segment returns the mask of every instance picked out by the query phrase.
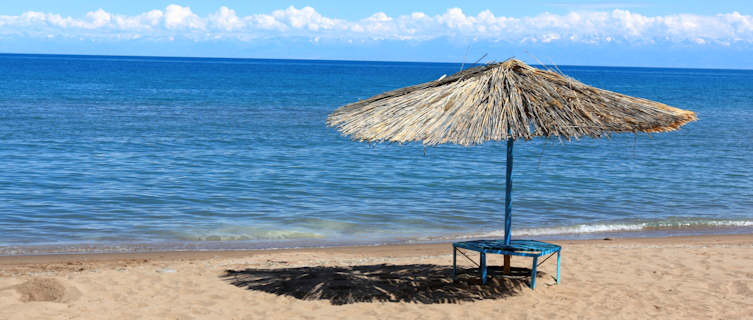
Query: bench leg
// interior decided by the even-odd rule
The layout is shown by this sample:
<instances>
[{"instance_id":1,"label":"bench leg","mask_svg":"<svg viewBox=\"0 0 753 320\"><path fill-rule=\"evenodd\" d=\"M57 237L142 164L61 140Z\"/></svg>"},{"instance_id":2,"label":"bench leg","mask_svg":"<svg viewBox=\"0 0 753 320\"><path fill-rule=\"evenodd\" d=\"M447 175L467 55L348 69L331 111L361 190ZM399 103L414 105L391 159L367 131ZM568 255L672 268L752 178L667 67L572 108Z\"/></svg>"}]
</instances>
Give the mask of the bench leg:
<instances>
[{"instance_id":1,"label":"bench leg","mask_svg":"<svg viewBox=\"0 0 753 320\"><path fill-rule=\"evenodd\" d=\"M510 275L511 261L511 256L509 255L504 255L504 264L503 273L506 275Z\"/></svg>"},{"instance_id":2,"label":"bench leg","mask_svg":"<svg viewBox=\"0 0 753 320\"><path fill-rule=\"evenodd\" d=\"M457 280L456 279L457 269L456 265L457 249L454 245L453 247L453 281Z\"/></svg>"},{"instance_id":3,"label":"bench leg","mask_svg":"<svg viewBox=\"0 0 753 320\"><path fill-rule=\"evenodd\" d=\"M531 286L530 284L531 289L535 289L535 285L537 269L537 265L538 257L533 257L532 271L531 278Z\"/></svg>"},{"instance_id":4,"label":"bench leg","mask_svg":"<svg viewBox=\"0 0 753 320\"><path fill-rule=\"evenodd\" d=\"M481 270L482 284L485 284L487 280L487 271L486 260L486 256L484 252L481 252L480 255L480 266Z\"/></svg>"},{"instance_id":5,"label":"bench leg","mask_svg":"<svg viewBox=\"0 0 753 320\"><path fill-rule=\"evenodd\" d=\"M560 282L560 262L561 248L557 253L557 272L556 283L559 284Z\"/></svg>"}]
</instances>

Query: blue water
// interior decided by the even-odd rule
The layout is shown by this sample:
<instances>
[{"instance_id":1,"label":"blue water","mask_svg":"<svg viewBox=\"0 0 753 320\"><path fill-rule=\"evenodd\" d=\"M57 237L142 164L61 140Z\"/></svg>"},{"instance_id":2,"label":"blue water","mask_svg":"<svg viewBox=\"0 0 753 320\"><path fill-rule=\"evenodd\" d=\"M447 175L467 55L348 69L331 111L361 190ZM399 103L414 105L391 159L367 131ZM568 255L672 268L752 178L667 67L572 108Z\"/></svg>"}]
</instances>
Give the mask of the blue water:
<instances>
[{"instance_id":1,"label":"blue water","mask_svg":"<svg viewBox=\"0 0 753 320\"><path fill-rule=\"evenodd\" d=\"M0 254L86 250L128 250L277 247L415 241L501 235L504 202L505 144L491 143L475 147L403 145L369 145L350 141L324 125L327 115L337 107L387 90L436 79L459 70L459 64L329 61L34 55L0 55ZM536 237L557 234L589 234L594 232L702 229L725 230L753 228L753 71L559 66L564 73L588 84L696 111L700 120L669 134L617 135L610 139L563 142L541 139L515 144L513 227L516 236Z\"/></svg>"}]
</instances>

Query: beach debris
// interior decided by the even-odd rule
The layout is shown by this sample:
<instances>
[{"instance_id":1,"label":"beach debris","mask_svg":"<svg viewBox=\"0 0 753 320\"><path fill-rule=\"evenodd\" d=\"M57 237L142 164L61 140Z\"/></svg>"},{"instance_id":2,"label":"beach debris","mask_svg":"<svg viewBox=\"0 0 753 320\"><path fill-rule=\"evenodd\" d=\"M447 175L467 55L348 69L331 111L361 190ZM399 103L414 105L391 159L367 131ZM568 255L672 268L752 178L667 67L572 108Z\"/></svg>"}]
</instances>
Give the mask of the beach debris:
<instances>
[{"instance_id":1,"label":"beach debris","mask_svg":"<svg viewBox=\"0 0 753 320\"><path fill-rule=\"evenodd\" d=\"M271 264L288 264L288 262L283 260L274 260L268 259L267 258L266 263Z\"/></svg>"},{"instance_id":2,"label":"beach debris","mask_svg":"<svg viewBox=\"0 0 753 320\"><path fill-rule=\"evenodd\" d=\"M175 273L176 271L177 270L166 268L162 269L155 270L157 271L155 272L162 273Z\"/></svg>"}]
</instances>

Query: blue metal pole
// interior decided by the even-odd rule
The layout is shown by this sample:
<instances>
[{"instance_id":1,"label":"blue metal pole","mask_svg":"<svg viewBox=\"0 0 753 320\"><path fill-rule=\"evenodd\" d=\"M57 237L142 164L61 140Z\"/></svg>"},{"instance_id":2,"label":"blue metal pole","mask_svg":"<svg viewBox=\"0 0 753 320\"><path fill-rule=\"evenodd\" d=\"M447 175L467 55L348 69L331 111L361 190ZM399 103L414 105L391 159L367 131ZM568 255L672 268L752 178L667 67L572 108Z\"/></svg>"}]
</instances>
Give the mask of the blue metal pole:
<instances>
[{"instance_id":1,"label":"blue metal pole","mask_svg":"<svg viewBox=\"0 0 753 320\"><path fill-rule=\"evenodd\" d=\"M480 265L482 277L482 284L485 284L487 280L487 272L486 259L486 255L484 251L480 252Z\"/></svg>"},{"instance_id":2,"label":"blue metal pole","mask_svg":"<svg viewBox=\"0 0 753 320\"><path fill-rule=\"evenodd\" d=\"M535 289L535 285L537 273L538 256L534 256L533 259L532 270L531 281L530 285L531 289Z\"/></svg>"},{"instance_id":3,"label":"blue metal pole","mask_svg":"<svg viewBox=\"0 0 753 320\"><path fill-rule=\"evenodd\" d=\"M561 249L557 251L557 274L556 283L559 284L560 282L560 263Z\"/></svg>"},{"instance_id":4,"label":"blue metal pole","mask_svg":"<svg viewBox=\"0 0 753 320\"><path fill-rule=\"evenodd\" d=\"M505 209L505 245L509 245L510 243L511 216L511 202L512 180L511 176L512 172L513 160L513 144L514 140L512 138L508 138L507 143L507 149L506 172L506 186Z\"/></svg>"}]
</instances>

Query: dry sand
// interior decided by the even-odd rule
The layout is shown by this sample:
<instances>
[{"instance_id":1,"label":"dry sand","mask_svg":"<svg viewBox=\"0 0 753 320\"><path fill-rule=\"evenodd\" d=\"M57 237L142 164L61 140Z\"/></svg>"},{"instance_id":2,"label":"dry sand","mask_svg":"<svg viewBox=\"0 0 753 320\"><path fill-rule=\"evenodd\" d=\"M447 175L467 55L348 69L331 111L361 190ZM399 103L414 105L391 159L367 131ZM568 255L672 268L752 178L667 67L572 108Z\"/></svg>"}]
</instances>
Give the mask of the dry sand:
<instances>
[{"instance_id":1,"label":"dry sand","mask_svg":"<svg viewBox=\"0 0 753 320\"><path fill-rule=\"evenodd\" d=\"M483 287L470 262L463 262L465 272L454 285L451 281L451 245L445 244L228 252L180 252L137 254L66 255L0 257L0 319L313 319L317 318L376 319L562 319L753 319L753 235L736 235L643 239L627 239L556 242L563 246L562 283L554 286L554 258L541 266L536 291L529 290L526 277L493 278ZM530 259L513 257L513 267L530 268ZM501 264L502 258L492 254L488 264Z\"/></svg>"}]
</instances>

